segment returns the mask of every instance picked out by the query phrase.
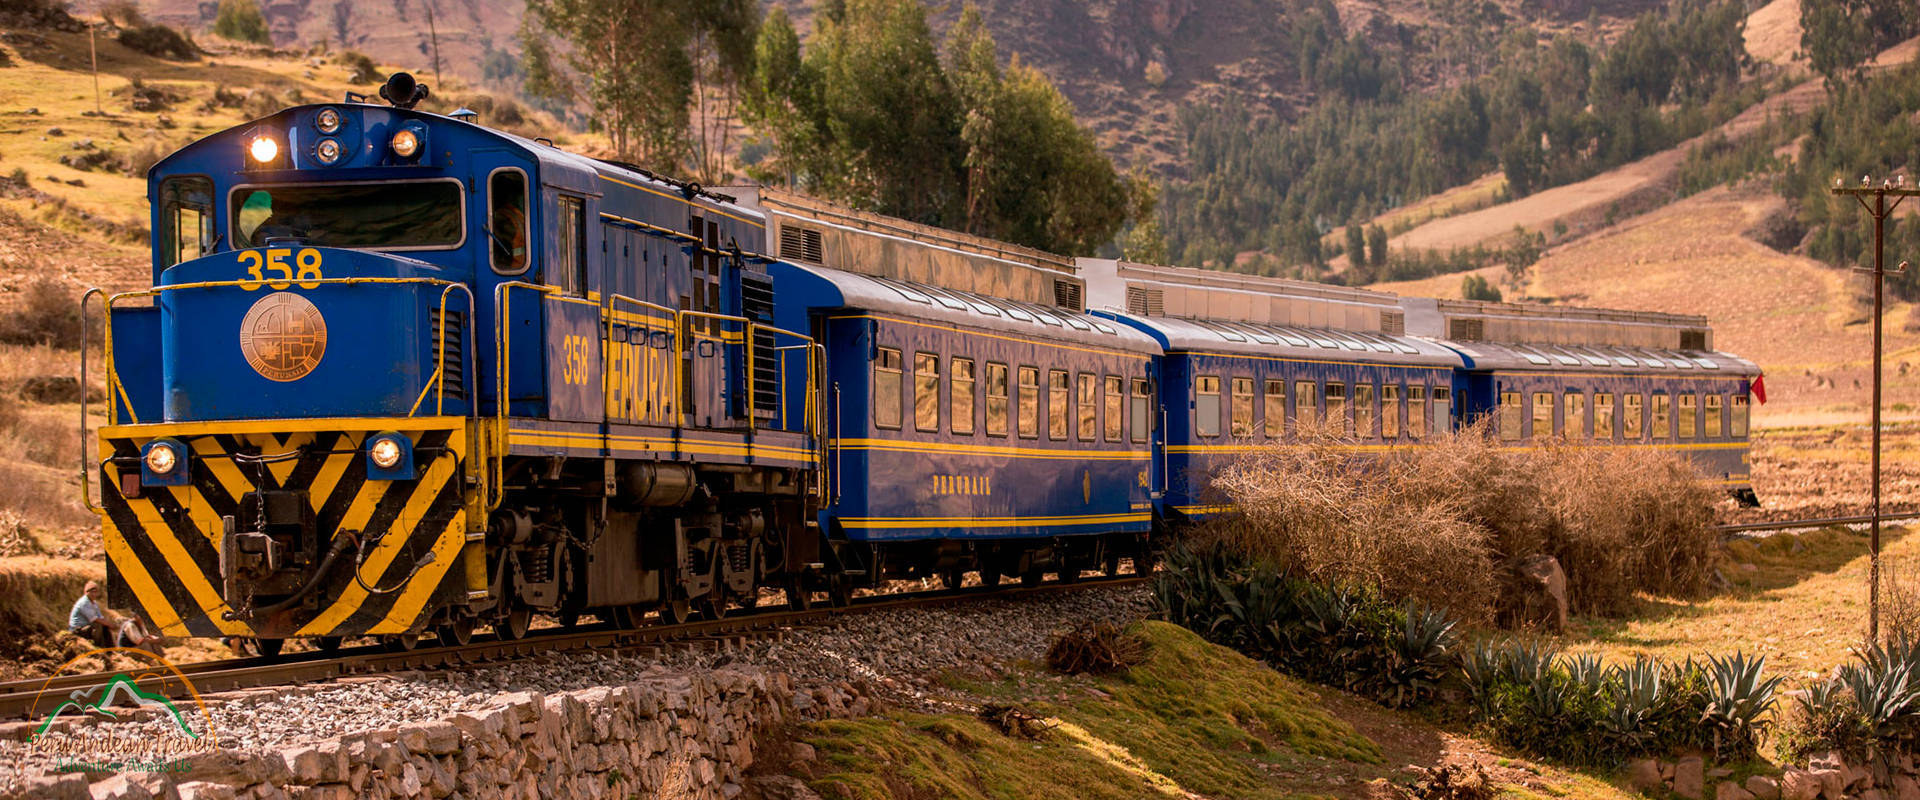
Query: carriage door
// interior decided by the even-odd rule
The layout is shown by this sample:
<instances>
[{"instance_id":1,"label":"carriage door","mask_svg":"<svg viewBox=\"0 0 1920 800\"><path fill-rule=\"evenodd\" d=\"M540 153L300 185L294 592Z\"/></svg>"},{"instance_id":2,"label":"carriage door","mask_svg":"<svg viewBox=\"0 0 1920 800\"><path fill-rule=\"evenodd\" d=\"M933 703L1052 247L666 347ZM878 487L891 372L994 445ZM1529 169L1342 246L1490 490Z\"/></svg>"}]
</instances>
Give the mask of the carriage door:
<instances>
[{"instance_id":1,"label":"carriage door","mask_svg":"<svg viewBox=\"0 0 1920 800\"><path fill-rule=\"evenodd\" d=\"M597 226L587 225L587 198L548 191L549 224L544 227L547 257L542 266L542 281L559 290L544 296L543 309L549 322L546 340L547 356L548 415L551 419L581 422L604 422L605 407L602 397L602 332L599 301L590 298L592 256L599 253L599 244L591 240Z\"/></svg>"},{"instance_id":2,"label":"carriage door","mask_svg":"<svg viewBox=\"0 0 1920 800\"><path fill-rule=\"evenodd\" d=\"M739 348L728 346L739 342L745 331L740 324L704 316L724 314L721 289L723 260L719 254L718 226L695 213L689 220L689 230L700 239L700 245L689 248L689 279L679 301L681 309L697 313L688 315L683 333L686 340L683 402L693 425L711 428L729 426L731 415L727 413L729 362Z\"/></svg>"}]
</instances>

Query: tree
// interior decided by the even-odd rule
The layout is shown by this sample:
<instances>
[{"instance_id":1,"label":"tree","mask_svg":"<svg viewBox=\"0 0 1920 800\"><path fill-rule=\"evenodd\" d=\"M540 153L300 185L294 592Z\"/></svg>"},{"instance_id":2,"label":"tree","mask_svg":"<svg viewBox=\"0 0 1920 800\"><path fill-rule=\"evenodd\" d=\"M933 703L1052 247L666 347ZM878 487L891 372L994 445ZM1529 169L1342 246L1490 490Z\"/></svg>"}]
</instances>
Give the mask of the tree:
<instances>
[{"instance_id":1,"label":"tree","mask_svg":"<svg viewBox=\"0 0 1920 800\"><path fill-rule=\"evenodd\" d=\"M1463 277L1461 289L1463 299L1482 301L1501 302L1503 298L1501 291L1480 275L1470 273Z\"/></svg>"},{"instance_id":2,"label":"tree","mask_svg":"<svg viewBox=\"0 0 1920 800\"><path fill-rule=\"evenodd\" d=\"M215 34L229 39L267 45L272 45L270 32L258 5L252 0L220 0L213 30Z\"/></svg>"},{"instance_id":3,"label":"tree","mask_svg":"<svg viewBox=\"0 0 1920 800\"><path fill-rule=\"evenodd\" d=\"M825 134L818 93L818 79L803 59L800 41L783 6L774 6L760 26L753 48L752 64L743 88L741 109L744 120L770 141L772 155L748 173L758 181L796 186L808 166L817 162Z\"/></svg>"},{"instance_id":4,"label":"tree","mask_svg":"<svg viewBox=\"0 0 1920 800\"><path fill-rule=\"evenodd\" d=\"M1377 270L1385 266L1387 262L1387 251L1388 235L1382 226L1375 224L1368 227L1367 235L1370 265Z\"/></svg>"},{"instance_id":5,"label":"tree","mask_svg":"<svg viewBox=\"0 0 1920 800\"><path fill-rule=\"evenodd\" d=\"M1365 265L1365 237L1364 228L1357 222L1349 224L1345 230L1345 251L1351 265L1357 269Z\"/></svg>"},{"instance_id":6,"label":"tree","mask_svg":"<svg viewBox=\"0 0 1920 800\"><path fill-rule=\"evenodd\" d=\"M1844 80L1858 81L1864 75L1864 64L1881 50L1920 32L1920 11L1911 0L1801 0L1802 50L1815 70L1824 76L1829 87L1834 87Z\"/></svg>"}]
</instances>

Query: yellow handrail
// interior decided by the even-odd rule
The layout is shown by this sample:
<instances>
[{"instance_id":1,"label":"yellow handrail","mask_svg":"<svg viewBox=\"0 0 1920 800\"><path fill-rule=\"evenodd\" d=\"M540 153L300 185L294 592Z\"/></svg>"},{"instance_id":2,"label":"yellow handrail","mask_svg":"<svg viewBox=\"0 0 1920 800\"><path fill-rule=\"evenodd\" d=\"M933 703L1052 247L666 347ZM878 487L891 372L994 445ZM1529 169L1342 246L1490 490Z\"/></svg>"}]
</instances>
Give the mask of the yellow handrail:
<instances>
[{"instance_id":1,"label":"yellow handrail","mask_svg":"<svg viewBox=\"0 0 1920 800\"><path fill-rule=\"evenodd\" d=\"M96 295L105 296L105 290L98 287L92 287L84 292L79 304L82 327L79 359L80 431L80 444L79 455L82 467L80 486L84 507L91 512L98 514L104 513L102 509L91 502L90 475L91 465L87 457L88 438L87 434L88 412L87 398L89 391L87 368L88 321L86 311L89 300ZM112 395L107 395L110 407L109 418L111 422Z\"/></svg>"},{"instance_id":2,"label":"yellow handrail","mask_svg":"<svg viewBox=\"0 0 1920 800\"><path fill-rule=\"evenodd\" d=\"M429 390L438 389L436 399L436 416L444 416L444 406L445 392L444 381L446 346L446 303L448 295L455 289L459 289L467 297L467 316L462 331L464 343L463 355L472 353L471 338L475 304L472 292L465 284L453 283L443 288L439 301L439 312L436 336L436 368L431 379L426 384L407 415L410 419L414 416ZM476 397L470 397L470 415L477 417L478 402Z\"/></svg>"},{"instance_id":3,"label":"yellow handrail","mask_svg":"<svg viewBox=\"0 0 1920 800\"><path fill-rule=\"evenodd\" d=\"M679 337L678 310L662 305L640 300L620 294L610 294L607 318L607 339L611 341L611 329L615 323L612 303L623 302L645 309L663 313L667 317L662 321L672 325L670 332L670 350L673 354L673 364L669 371L671 376L671 391L670 412L676 427L680 425L679 415L682 397L680 384L681 372L679 362ZM603 393L608 380L603 379ZM606 372L603 365L603 377Z\"/></svg>"},{"instance_id":4,"label":"yellow handrail","mask_svg":"<svg viewBox=\"0 0 1920 800\"><path fill-rule=\"evenodd\" d=\"M510 348L508 344L508 328L511 318L509 311L509 289L519 288L528 289L547 295L560 291L558 287L521 281L507 281L495 285L496 343L496 443L490 460L493 466L492 483L494 489L486 507L489 513L497 509L503 500L504 464L507 446L507 420L510 403Z\"/></svg>"}]
</instances>

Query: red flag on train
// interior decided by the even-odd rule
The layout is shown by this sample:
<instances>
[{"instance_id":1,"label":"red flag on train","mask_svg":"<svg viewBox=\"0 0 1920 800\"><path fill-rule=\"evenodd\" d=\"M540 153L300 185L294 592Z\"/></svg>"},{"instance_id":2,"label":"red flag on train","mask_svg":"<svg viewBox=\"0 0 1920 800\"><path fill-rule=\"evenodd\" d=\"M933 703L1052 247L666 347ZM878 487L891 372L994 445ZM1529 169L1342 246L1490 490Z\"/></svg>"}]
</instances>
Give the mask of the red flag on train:
<instances>
[{"instance_id":1,"label":"red flag on train","mask_svg":"<svg viewBox=\"0 0 1920 800\"><path fill-rule=\"evenodd\" d=\"M1766 393L1764 383L1764 374L1755 377L1751 383L1750 392L1759 403L1764 404L1766 401Z\"/></svg>"}]
</instances>

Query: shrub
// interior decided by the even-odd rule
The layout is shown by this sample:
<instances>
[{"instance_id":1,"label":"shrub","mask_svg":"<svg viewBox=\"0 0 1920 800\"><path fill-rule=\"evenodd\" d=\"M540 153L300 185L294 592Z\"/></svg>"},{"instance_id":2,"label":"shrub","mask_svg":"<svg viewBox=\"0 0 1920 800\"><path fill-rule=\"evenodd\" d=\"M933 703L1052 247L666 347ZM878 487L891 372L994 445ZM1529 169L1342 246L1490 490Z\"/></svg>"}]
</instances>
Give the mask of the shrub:
<instances>
[{"instance_id":1,"label":"shrub","mask_svg":"<svg viewBox=\"0 0 1920 800\"><path fill-rule=\"evenodd\" d=\"M344 50L334 57L336 62L350 70L349 82L357 84L364 84L378 82L381 78L377 64L368 56L354 50Z\"/></svg>"},{"instance_id":2,"label":"shrub","mask_svg":"<svg viewBox=\"0 0 1920 800\"><path fill-rule=\"evenodd\" d=\"M82 322L77 294L58 279L43 277L27 284L19 307L12 313L0 317L0 342L12 344L48 344L63 348L78 348L82 337Z\"/></svg>"},{"instance_id":3,"label":"shrub","mask_svg":"<svg viewBox=\"0 0 1920 800\"><path fill-rule=\"evenodd\" d=\"M255 0L220 0L213 30L217 35L233 40L265 45L271 45L271 37L265 20Z\"/></svg>"},{"instance_id":4,"label":"shrub","mask_svg":"<svg viewBox=\"0 0 1920 800\"><path fill-rule=\"evenodd\" d=\"M1105 674L1122 671L1144 662L1150 654L1147 643L1142 639L1126 633L1119 627L1109 623L1080 627L1061 636L1050 647L1046 657L1048 665L1054 670L1066 674Z\"/></svg>"},{"instance_id":5,"label":"shrub","mask_svg":"<svg viewBox=\"0 0 1920 800\"><path fill-rule=\"evenodd\" d=\"M197 59L200 50L178 31L164 25L149 24L123 28L117 38L120 43L132 50L156 57L183 61Z\"/></svg>"}]
</instances>

